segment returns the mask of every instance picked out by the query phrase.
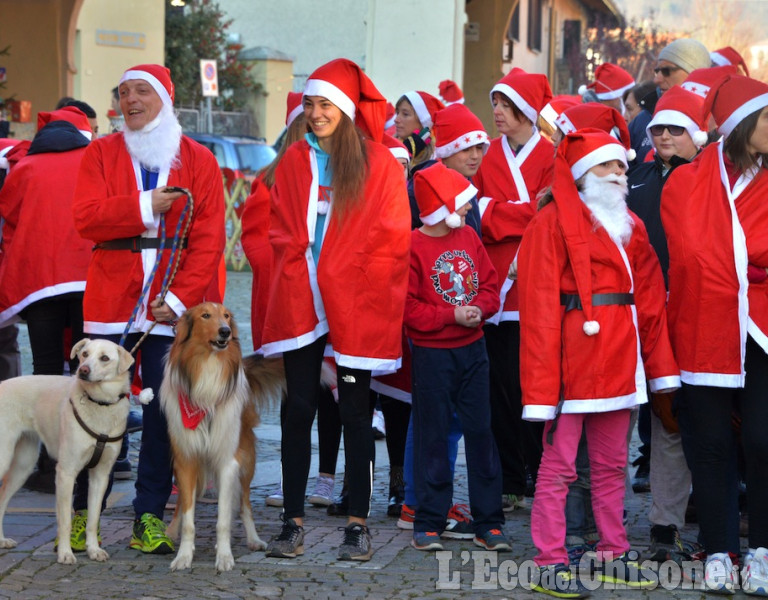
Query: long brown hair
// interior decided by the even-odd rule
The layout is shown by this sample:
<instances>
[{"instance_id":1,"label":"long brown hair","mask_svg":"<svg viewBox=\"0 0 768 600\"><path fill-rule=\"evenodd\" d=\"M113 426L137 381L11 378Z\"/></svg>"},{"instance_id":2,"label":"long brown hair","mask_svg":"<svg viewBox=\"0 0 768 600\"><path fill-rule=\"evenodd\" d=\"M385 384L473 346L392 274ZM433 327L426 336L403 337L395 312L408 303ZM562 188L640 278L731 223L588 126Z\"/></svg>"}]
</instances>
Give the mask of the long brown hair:
<instances>
[{"instance_id":1,"label":"long brown hair","mask_svg":"<svg viewBox=\"0 0 768 600\"><path fill-rule=\"evenodd\" d=\"M750 154L747 148L750 140L757 126L758 121L764 108L761 108L752 113L739 122L731 133L724 141L723 146L723 150L740 172L745 172L758 164L758 158L762 156L762 168L768 168L768 155L764 154L760 154L754 155Z\"/></svg>"},{"instance_id":2,"label":"long brown hair","mask_svg":"<svg viewBox=\"0 0 768 600\"><path fill-rule=\"evenodd\" d=\"M281 146L272 162L261 170L257 176L263 174L263 181L270 189L274 184L277 167L288 147L298 140L303 139L305 133L309 131L303 111L293 121L290 125L287 130Z\"/></svg>"},{"instance_id":3,"label":"long brown hair","mask_svg":"<svg viewBox=\"0 0 768 600\"><path fill-rule=\"evenodd\" d=\"M364 138L361 132L347 115L342 112L341 119L330 140L329 156L332 173L333 199L333 216L341 222L347 214L363 200L363 190L368 174L368 158Z\"/></svg>"}]
</instances>

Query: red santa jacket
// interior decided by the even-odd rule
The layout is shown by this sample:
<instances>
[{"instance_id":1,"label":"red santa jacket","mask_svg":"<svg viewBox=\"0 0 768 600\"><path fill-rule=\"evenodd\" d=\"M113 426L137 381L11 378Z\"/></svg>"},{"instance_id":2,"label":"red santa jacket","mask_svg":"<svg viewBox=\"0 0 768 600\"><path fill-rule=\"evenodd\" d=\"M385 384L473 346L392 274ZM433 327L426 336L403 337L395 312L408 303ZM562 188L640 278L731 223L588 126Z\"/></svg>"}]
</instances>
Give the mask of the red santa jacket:
<instances>
[{"instance_id":1,"label":"red santa jacket","mask_svg":"<svg viewBox=\"0 0 768 600\"><path fill-rule=\"evenodd\" d=\"M313 152L305 140L300 140L287 150L277 169L270 216L270 240L273 250L272 277L262 342L264 353L269 355L300 348L329 333L337 365L390 373L398 367L401 353L402 322L407 285L410 236L410 210L401 166L383 145L367 140L368 171L361 204L346 215L342 227L330 212L316 270L311 250L316 220L319 181L312 173L316 169Z\"/></svg>"},{"instance_id":2,"label":"red santa jacket","mask_svg":"<svg viewBox=\"0 0 768 600\"><path fill-rule=\"evenodd\" d=\"M270 273L272 257L272 251L269 238L270 190L264 182L262 176L253 181L250 194L246 200L242 216L242 227L241 242L244 252L252 270L251 325L253 345L254 349L258 351L261 347L261 341L270 283Z\"/></svg>"},{"instance_id":3,"label":"red santa jacket","mask_svg":"<svg viewBox=\"0 0 768 600\"><path fill-rule=\"evenodd\" d=\"M121 132L95 140L89 145L80 169L73 205L75 224L81 236L95 243L136 236L158 237L157 218L149 225L145 222L147 202L150 192L140 192L138 183L141 179L139 166L128 154ZM191 190L194 202L193 222L189 230L187 248L183 250L181 262L166 299L177 315L202 301L220 263L225 241L223 185L220 170L211 152L187 137L182 137L179 154L181 166L166 173L160 173L157 186L178 186ZM143 286L155 262L156 250L141 251L95 249L91 258L84 301L84 330L89 333L121 334L140 296ZM133 330L146 330L152 322L152 315L146 304L159 294L171 252L164 250L154 280L133 326ZM168 249L187 199L181 196L165 215ZM157 334L173 336L172 326L158 324L152 331Z\"/></svg>"},{"instance_id":4,"label":"red santa jacket","mask_svg":"<svg viewBox=\"0 0 768 600\"><path fill-rule=\"evenodd\" d=\"M641 220L635 216L632 238L626 247L619 247L601 227L587 238L591 260L592 294L617 293L633 293L635 305L594 306L593 316L600 326L599 334L589 336L583 331L584 315L580 309L566 311L561 304L561 294L578 294L556 205L553 201L543 208L531 222L523 238L518 258L521 339L520 352L521 385L523 393L523 418L530 420L552 420L562 398L562 413L603 412L632 407L647 401L646 376L652 391L679 387L679 373L668 337L665 309L665 287L658 261ZM584 204L581 215L591 223L591 214Z\"/></svg>"},{"instance_id":5,"label":"red santa jacket","mask_svg":"<svg viewBox=\"0 0 768 600\"><path fill-rule=\"evenodd\" d=\"M40 300L68 293L84 291L92 244L79 236L72 222L72 205L78 169L87 147L81 147L71 150L27 155L11 170L0 193L0 216L4 218L2 262L0 269L0 326L17 321L19 312L29 305Z\"/></svg>"},{"instance_id":6,"label":"red santa jacket","mask_svg":"<svg viewBox=\"0 0 768 600\"><path fill-rule=\"evenodd\" d=\"M537 195L552 184L554 173L554 149L552 144L535 131L533 137L527 142L516 156L512 154L506 137L502 136L493 140L478 172L473 179L478 191L478 202L482 218L482 240L497 272L502 304L500 314L488 321L519 321L519 306L517 286L507 276L510 264L517 254L523 233L536 212Z\"/></svg>"},{"instance_id":7,"label":"red santa jacket","mask_svg":"<svg viewBox=\"0 0 768 600\"><path fill-rule=\"evenodd\" d=\"M732 388L743 387L745 379L744 362L747 333L768 353L768 281L749 283L747 276L748 264L763 268L768 267L768 178L763 167L757 172L740 176L731 192L722 155L722 147L719 143L708 146L693 163L679 167L670 177L663 189L661 209L670 255L668 309L671 339L681 371L683 381L690 384Z\"/></svg>"}]
</instances>

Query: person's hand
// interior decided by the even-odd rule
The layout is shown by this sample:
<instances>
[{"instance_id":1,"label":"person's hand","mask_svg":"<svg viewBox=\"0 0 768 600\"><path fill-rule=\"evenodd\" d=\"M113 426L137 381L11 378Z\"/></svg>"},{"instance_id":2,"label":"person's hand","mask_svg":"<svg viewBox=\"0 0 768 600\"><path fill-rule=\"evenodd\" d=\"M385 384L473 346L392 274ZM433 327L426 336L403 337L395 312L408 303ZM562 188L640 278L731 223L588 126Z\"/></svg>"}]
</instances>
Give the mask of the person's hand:
<instances>
[{"instance_id":1,"label":"person's hand","mask_svg":"<svg viewBox=\"0 0 768 600\"><path fill-rule=\"evenodd\" d=\"M508 271L507 278L511 280L516 280L517 278L517 260L516 258L510 263Z\"/></svg>"},{"instance_id":2,"label":"person's hand","mask_svg":"<svg viewBox=\"0 0 768 600\"><path fill-rule=\"evenodd\" d=\"M479 308L472 306L462 306L454 308L454 316L457 324L467 327L475 328L479 326L482 320L482 314Z\"/></svg>"},{"instance_id":3,"label":"person's hand","mask_svg":"<svg viewBox=\"0 0 768 600\"><path fill-rule=\"evenodd\" d=\"M665 430L670 433L679 433L679 427L676 413L673 407L674 394L670 391L661 390L657 392L651 393L651 407L653 411L660 420Z\"/></svg>"},{"instance_id":4,"label":"person's hand","mask_svg":"<svg viewBox=\"0 0 768 600\"><path fill-rule=\"evenodd\" d=\"M148 304L152 311L153 316L156 322L174 322L177 318L176 313L163 301L159 298L156 298Z\"/></svg>"},{"instance_id":5,"label":"person's hand","mask_svg":"<svg viewBox=\"0 0 768 600\"><path fill-rule=\"evenodd\" d=\"M184 195L182 192L176 191L166 191L166 187L153 189L151 196L153 213L158 214L163 214L169 211L175 200Z\"/></svg>"}]
</instances>

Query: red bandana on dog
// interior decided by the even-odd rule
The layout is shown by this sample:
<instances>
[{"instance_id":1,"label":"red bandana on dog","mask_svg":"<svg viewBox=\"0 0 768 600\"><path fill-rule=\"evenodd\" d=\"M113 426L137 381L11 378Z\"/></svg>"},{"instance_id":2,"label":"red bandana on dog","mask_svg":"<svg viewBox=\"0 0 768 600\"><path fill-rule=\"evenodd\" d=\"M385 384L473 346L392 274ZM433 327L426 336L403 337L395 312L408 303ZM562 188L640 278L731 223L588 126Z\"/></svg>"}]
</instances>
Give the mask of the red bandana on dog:
<instances>
[{"instance_id":1,"label":"red bandana on dog","mask_svg":"<svg viewBox=\"0 0 768 600\"><path fill-rule=\"evenodd\" d=\"M179 404L181 411L182 422L185 428L192 429L196 429L207 414L206 410L202 408L196 407L190 402L189 397L181 392L178 395Z\"/></svg>"}]
</instances>

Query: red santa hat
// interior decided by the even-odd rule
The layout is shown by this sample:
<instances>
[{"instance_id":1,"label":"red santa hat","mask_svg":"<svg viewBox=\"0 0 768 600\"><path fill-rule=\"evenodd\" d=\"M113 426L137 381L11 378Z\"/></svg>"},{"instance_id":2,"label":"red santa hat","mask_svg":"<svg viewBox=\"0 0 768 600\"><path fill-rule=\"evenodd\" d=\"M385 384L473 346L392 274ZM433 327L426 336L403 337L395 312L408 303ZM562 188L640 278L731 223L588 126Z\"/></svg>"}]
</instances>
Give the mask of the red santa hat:
<instances>
[{"instance_id":1,"label":"red santa hat","mask_svg":"<svg viewBox=\"0 0 768 600\"><path fill-rule=\"evenodd\" d=\"M634 160L636 154L634 150L630 148L630 136L626 121L618 111L612 107L598 103L579 104L565 109L556 121L556 125L564 135L587 128L599 129L608 133L621 142L627 149L627 160Z\"/></svg>"},{"instance_id":2,"label":"red santa hat","mask_svg":"<svg viewBox=\"0 0 768 600\"><path fill-rule=\"evenodd\" d=\"M288 93L287 98L286 127L289 127L298 116L303 113L303 94L300 92L291 92Z\"/></svg>"},{"instance_id":3,"label":"red santa hat","mask_svg":"<svg viewBox=\"0 0 768 600\"><path fill-rule=\"evenodd\" d=\"M417 117L423 127L431 128L433 124L434 116L438 110L445 108L445 106L439 99L432 95L422 91L410 91L403 94L413 107Z\"/></svg>"},{"instance_id":4,"label":"red santa hat","mask_svg":"<svg viewBox=\"0 0 768 600\"><path fill-rule=\"evenodd\" d=\"M400 159L404 159L409 164L411 157L406 147L403 142L384 132L382 139L382 142L390 151L395 158Z\"/></svg>"},{"instance_id":5,"label":"red santa hat","mask_svg":"<svg viewBox=\"0 0 768 600\"><path fill-rule=\"evenodd\" d=\"M696 95L705 99L712 85L724 79L727 75L734 74L738 74L737 68L731 65L712 67L693 70L681 85L683 89Z\"/></svg>"},{"instance_id":6,"label":"red santa hat","mask_svg":"<svg viewBox=\"0 0 768 600\"><path fill-rule=\"evenodd\" d=\"M141 64L133 67L125 71L120 79L119 84L129 80L143 80L149 83L159 96L165 105L172 107L174 99L174 87L169 69L161 65L153 64Z\"/></svg>"},{"instance_id":7,"label":"red santa hat","mask_svg":"<svg viewBox=\"0 0 768 600\"><path fill-rule=\"evenodd\" d=\"M497 82L491 90L489 96L492 104L494 92L498 92L502 94L515 104L518 108L531 122L535 124L539 113L552 99L552 93L546 75L529 73L519 68L513 68L510 72Z\"/></svg>"},{"instance_id":8,"label":"red santa hat","mask_svg":"<svg viewBox=\"0 0 768 600\"><path fill-rule=\"evenodd\" d=\"M433 165L418 171L414 177L414 193L420 212L420 220L427 225L435 225L444 220L449 228L458 228L461 224L461 217L455 212L469 202L477 194L477 190L470 181L456 171L445 166L440 161Z\"/></svg>"},{"instance_id":9,"label":"red santa hat","mask_svg":"<svg viewBox=\"0 0 768 600\"><path fill-rule=\"evenodd\" d=\"M357 64L347 59L341 58L331 61L315 70L306 81L303 96L320 96L326 98L334 104L358 126L366 136L375 141L381 141L383 133L386 113L386 101L370 79Z\"/></svg>"},{"instance_id":10,"label":"red santa hat","mask_svg":"<svg viewBox=\"0 0 768 600\"><path fill-rule=\"evenodd\" d=\"M587 89L592 89L599 100L609 100L623 97L624 92L635 86L635 81L631 75L624 69L612 63L603 63L596 68L594 74L594 81L586 86L581 86L578 91L581 96L585 94Z\"/></svg>"},{"instance_id":11,"label":"red santa hat","mask_svg":"<svg viewBox=\"0 0 768 600\"><path fill-rule=\"evenodd\" d=\"M624 147L608 133L598 129L586 128L566 135L558 146L555 162L555 172L552 193L559 215L559 220L564 236L567 250L585 320L583 327L584 333L589 336L596 335L600 330L600 325L593 317L591 274L591 261L588 238L591 234L591 225L583 215L585 205L579 196L575 181L592 167L608 160L619 159L626 164Z\"/></svg>"},{"instance_id":12,"label":"red santa hat","mask_svg":"<svg viewBox=\"0 0 768 600\"><path fill-rule=\"evenodd\" d=\"M718 131L727 138L739 123L751 114L768 106L768 84L751 78L739 75L727 75L722 81L713 85L704 101L703 114L705 116L711 113L718 127Z\"/></svg>"},{"instance_id":13,"label":"red santa hat","mask_svg":"<svg viewBox=\"0 0 768 600\"><path fill-rule=\"evenodd\" d=\"M487 151L490 145L490 141L481 121L465 105L455 103L436 113L434 121L433 133L435 138L435 156L440 159L449 157L465 149L479 144L483 144L483 155Z\"/></svg>"},{"instance_id":14,"label":"red santa hat","mask_svg":"<svg viewBox=\"0 0 768 600\"><path fill-rule=\"evenodd\" d=\"M557 95L540 111L540 117L544 119L553 129L556 125L556 121L565 109L581 104L582 100L579 96L567 95Z\"/></svg>"},{"instance_id":15,"label":"red santa hat","mask_svg":"<svg viewBox=\"0 0 768 600\"><path fill-rule=\"evenodd\" d=\"M463 104L465 100L462 90L454 81L448 79L440 82L439 87L439 94L445 106L448 106L455 103L459 103Z\"/></svg>"},{"instance_id":16,"label":"red santa hat","mask_svg":"<svg viewBox=\"0 0 768 600\"><path fill-rule=\"evenodd\" d=\"M387 101L386 105L385 122L385 132L393 128L394 128L394 121L396 114L396 110L394 106L391 102Z\"/></svg>"},{"instance_id":17,"label":"red santa hat","mask_svg":"<svg viewBox=\"0 0 768 600\"><path fill-rule=\"evenodd\" d=\"M39 112L37 126L38 131L50 122L57 121L67 121L76 127L88 140L92 140L92 129L87 116L79 109L73 106L65 106L58 110L47 112Z\"/></svg>"},{"instance_id":18,"label":"red santa hat","mask_svg":"<svg viewBox=\"0 0 768 600\"><path fill-rule=\"evenodd\" d=\"M714 51L709 54L713 64L720 66L726 66L731 65L736 67L741 66L745 75L749 76L748 68L741 54L732 47L728 46Z\"/></svg>"},{"instance_id":19,"label":"red santa hat","mask_svg":"<svg viewBox=\"0 0 768 600\"><path fill-rule=\"evenodd\" d=\"M665 92L657 102L652 120L647 124L646 133L652 143L652 137L649 129L655 125L677 125L685 128L695 145L700 148L707 142L708 138L706 131L706 120L702 110L704 100L699 96L688 91L676 85Z\"/></svg>"}]
</instances>

